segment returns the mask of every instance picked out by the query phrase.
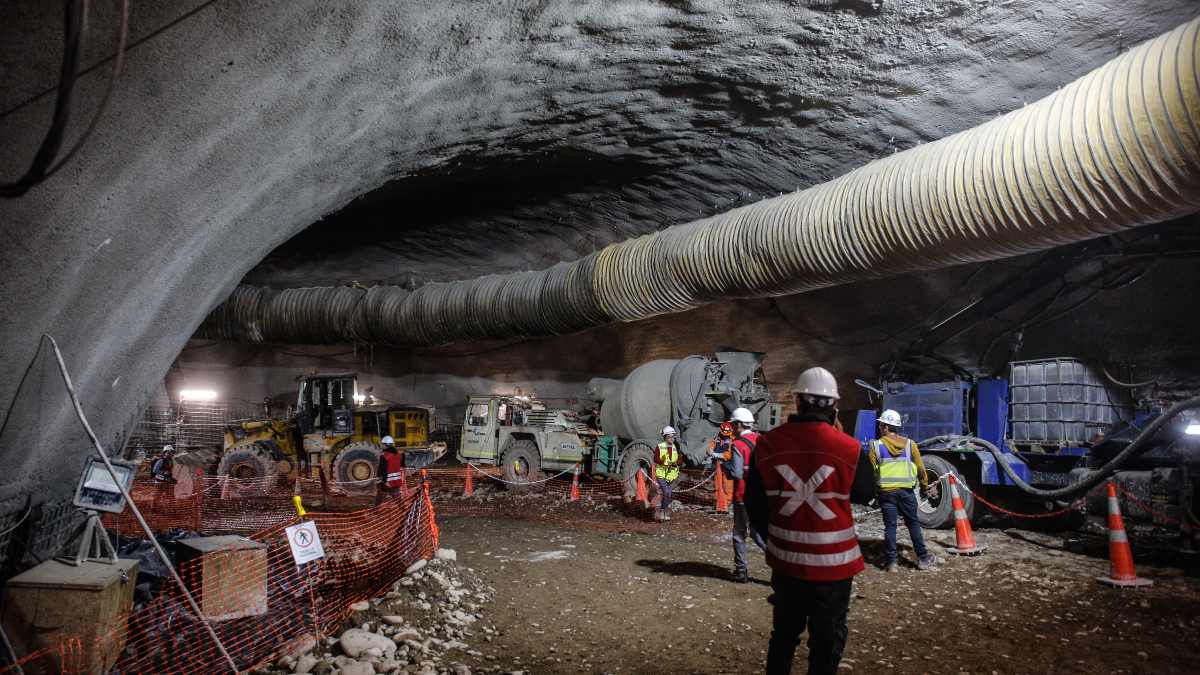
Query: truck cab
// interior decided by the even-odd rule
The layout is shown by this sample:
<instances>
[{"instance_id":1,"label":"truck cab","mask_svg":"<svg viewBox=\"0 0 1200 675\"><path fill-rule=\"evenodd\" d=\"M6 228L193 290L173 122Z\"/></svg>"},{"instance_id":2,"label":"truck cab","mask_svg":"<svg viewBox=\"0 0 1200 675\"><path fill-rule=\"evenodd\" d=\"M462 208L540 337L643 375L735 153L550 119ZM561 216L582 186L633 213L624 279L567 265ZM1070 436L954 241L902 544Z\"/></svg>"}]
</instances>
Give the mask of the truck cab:
<instances>
[{"instance_id":1,"label":"truck cab","mask_svg":"<svg viewBox=\"0 0 1200 675\"><path fill-rule=\"evenodd\" d=\"M504 464L506 473L514 473L515 477L528 479L542 469L562 471L584 461L598 432L580 421L577 414L569 410L549 409L540 401L524 395L493 395L470 397L466 408L458 457L459 461L483 464Z\"/></svg>"}]
</instances>

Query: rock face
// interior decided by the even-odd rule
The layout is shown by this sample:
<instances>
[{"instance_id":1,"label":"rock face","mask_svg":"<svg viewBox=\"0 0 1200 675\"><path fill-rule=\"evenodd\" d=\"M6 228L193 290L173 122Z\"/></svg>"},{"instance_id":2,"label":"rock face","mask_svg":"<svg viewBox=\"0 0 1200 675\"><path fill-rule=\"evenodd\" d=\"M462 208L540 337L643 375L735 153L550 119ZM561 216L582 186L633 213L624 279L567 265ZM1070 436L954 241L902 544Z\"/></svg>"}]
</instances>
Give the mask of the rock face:
<instances>
[{"instance_id":1,"label":"rock face","mask_svg":"<svg viewBox=\"0 0 1200 675\"><path fill-rule=\"evenodd\" d=\"M431 281L545 266L639 234L831 178L876 157L963 129L1037 98L1109 59L1124 47L1158 34L1195 15L1194 2L1147 0L982 3L967 0L682 2L549 0L478 6L425 0L332 3L305 1L195 8L169 3L135 3L128 65L97 131L65 170L19 199L1 201L0 293L7 321L0 323L0 464L7 478L0 488L0 515L23 508L16 496L33 490L51 500L67 497L87 446L40 337L44 331L58 338L92 423L104 443L119 445L200 320L243 278L275 285ZM0 177L20 177L37 151L54 99L38 94L56 82L61 28L57 4L25 0L0 7L0 139ZM115 21L105 14L90 24L88 67L114 44ZM107 74L104 63L83 78L77 114L85 119ZM338 215L276 251L295 234L335 211Z\"/></svg>"}]
</instances>

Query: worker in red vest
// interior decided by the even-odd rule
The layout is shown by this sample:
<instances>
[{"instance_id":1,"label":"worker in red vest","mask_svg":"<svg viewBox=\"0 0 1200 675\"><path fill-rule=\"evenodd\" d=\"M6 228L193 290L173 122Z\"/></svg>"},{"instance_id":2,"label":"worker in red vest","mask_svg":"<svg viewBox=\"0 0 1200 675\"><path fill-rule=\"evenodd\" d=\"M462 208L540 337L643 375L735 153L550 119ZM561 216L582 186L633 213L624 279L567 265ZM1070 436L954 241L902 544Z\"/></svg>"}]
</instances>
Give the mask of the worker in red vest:
<instances>
[{"instance_id":1,"label":"worker in red vest","mask_svg":"<svg viewBox=\"0 0 1200 675\"><path fill-rule=\"evenodd\" d=\"M385 436L380 440L383 447L377 472L379 479L376 506L388 499L399 497L402 493L405 486L404 455L397 449L391 436Z\"/></svg>"},{"instance_id":2,"label":"worker in red vest","mask_svg":"<svg viewBox=\"0 0 1200 675\"><path fill-rule=\"evenodd\" d=\"M873 480L855 482L862 454L858 441L835 428L839 395L836 381L830 372L820 367L803 371L793 389L797 414L759 439L750 468L745 502L754 527L767 538L767 561L772 570L773 629L769 644L766 670L769 675L790 673L801 634L809 630L808 674L833 674L837 672L848 634L847 619L853 577L865 568L851 511L851 498L864 504L872 498Z\"/></svg>"},{"instance_id":3,"label":"worker in red vest","mask_svg":"<svg viewBox=\"0 0 1200 675\"><path fill-rule=\"evenodd\" d=\"M762 537L749 524L749 518L744 502L746 486L746 472L751 462L759 434L753 430L754 416L746 407L739 407L732 412L730 423L733 428L734 437L731 446L731 461L725 464L725 469L732 480L732 493L731 497L733 516L732 540L734 551L734 561L733 580L738 583L748 583L749 577L746 550L746 540L748 534L757 547L765 551L766 545Z\"/></svg>"}]
</instances>

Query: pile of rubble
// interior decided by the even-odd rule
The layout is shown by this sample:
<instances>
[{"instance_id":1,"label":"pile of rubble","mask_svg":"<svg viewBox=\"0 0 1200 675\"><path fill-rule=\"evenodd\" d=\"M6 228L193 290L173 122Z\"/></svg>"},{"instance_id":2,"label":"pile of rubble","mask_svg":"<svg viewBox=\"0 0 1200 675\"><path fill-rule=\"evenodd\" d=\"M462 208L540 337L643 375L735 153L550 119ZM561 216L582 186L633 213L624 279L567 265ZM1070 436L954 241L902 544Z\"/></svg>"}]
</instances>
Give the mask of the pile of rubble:
<instances>
[{"instance_id":1,"label":"pile of rubble","mask_svg":"<svg viewBox=\"0 0 1200 675\"><path fill-rule=\"evenodd\" d=\"M415 563L384 597L355 604L346 628L337 636L302 638L270 667L256 671L261 675L292 673L319 675L366 675L404 673L469 675L473 669L463 661L476 663L493 659L472 647L475 642L491 642L496 632L494 626L483 626L481 609L493 598L494 589L480 582L472 570L458 566L456 551L441 548L434 559ZM475 670L502 672L493 666Z\"/></svg>"}]
</instances>

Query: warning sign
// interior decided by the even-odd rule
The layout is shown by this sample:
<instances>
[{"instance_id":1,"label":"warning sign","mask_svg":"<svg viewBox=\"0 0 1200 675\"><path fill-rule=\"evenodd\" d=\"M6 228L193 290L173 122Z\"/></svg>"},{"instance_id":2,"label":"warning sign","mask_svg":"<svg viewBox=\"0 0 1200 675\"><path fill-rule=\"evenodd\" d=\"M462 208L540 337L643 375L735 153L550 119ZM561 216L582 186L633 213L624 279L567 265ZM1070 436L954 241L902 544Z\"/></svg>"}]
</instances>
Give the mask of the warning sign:
<instances>
[{"instance_id":1,"label":"warning sign","mask_svg":"<svg viewBox=\"0 0 1200 675\"><path fill-rule=\"evenodd\" d=\"M316 524L311 521L305 521L285 529L291 549L292 554L297 565L301 565L308 562L322 558L325 554L318 534Z\"/></svg>"}]
</instances>

